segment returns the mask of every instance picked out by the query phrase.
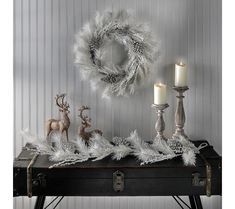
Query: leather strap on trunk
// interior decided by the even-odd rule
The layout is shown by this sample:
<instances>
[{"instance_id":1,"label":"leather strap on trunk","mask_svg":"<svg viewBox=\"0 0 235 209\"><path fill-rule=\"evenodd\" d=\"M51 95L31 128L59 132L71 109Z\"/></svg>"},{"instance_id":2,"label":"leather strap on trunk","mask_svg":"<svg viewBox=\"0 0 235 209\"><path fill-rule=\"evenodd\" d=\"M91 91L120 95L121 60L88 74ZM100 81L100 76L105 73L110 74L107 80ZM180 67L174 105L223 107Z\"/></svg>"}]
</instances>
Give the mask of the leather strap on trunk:
<instances>
[{"instance_id":1,"label":"leather strap on trunk","mask_svg":"<svg viewBox=\"0 0 235 209\"><path fill-rule=\"evenodd\" d=\"M37 152L33 157L28 166L27 167L27 193L29 198L33 197L32 196L32 167L36 160L38 156Z\"/></svg>"},{"instance_id":2,"label":"leather strap on trunk","mask_svg":"<svg viewBox=\"0 0 235 209\"><path fill-rule=\"evenodd\" d=\"M203 161L204 161L206 168L206 194L209 198L211 195L211 185L212 171L211 166L210 164L204 156L200 153L201 154L199 154Z\"/></svg>"}]
</instances>

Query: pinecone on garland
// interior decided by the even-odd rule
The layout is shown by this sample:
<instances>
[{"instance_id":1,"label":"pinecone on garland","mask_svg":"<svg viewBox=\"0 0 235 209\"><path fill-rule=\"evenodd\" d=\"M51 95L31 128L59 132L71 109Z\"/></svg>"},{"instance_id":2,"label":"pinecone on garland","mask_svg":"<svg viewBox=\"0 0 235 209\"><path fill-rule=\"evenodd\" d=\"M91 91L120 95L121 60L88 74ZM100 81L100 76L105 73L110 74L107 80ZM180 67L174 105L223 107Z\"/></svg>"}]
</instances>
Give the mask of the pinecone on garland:
<instances>
[{"instance_id":1,"label":"pinecone on garland","mask_svg":"<svg viewBox=\"0 0 235 209\"><path fill-rule=\"evenodd\" d=\"M114 137L112 140L113 143L117 146L121 145L130 146L130 143L123 137Z\"/></svg>"},{"instance_id":2,"label":"pinecone on garland","mask_svg":"<svg viewBox=\"0 0 235 209\"><path fill-rule=\"evenodd\" d=\"M75 152L77 149L76 145L74 143L70 142L63 142L61 145L63 150L72 151L70 152Z\"/></svg>"},{"instance_id":3,"label":"pinecone on garland","mask_svg":"<svg viewBox=\"0 0 235 209\"><path fill-rule=\"evenodd\" d=\"M183 153L183 145L178 141L171 139L169 141L168 139L168 143L167 141L169 147L172 149L175 154L179 154Z\"/></svg>"}]
</instances>

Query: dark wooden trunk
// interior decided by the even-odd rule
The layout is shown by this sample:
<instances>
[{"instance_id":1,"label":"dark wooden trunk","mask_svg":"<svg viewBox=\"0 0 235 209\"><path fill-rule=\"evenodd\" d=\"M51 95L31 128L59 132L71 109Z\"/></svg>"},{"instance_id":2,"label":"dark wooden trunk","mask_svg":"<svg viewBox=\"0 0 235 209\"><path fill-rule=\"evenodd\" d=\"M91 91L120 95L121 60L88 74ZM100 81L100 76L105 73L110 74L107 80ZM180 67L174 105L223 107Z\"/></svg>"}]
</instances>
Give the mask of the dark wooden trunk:
<instances>
[{"instance_id":1,"label":"dark wooden trunk","mask_svg":"<svg viewBox=\"0 0 235 209\"><path fill-rule=\"evenodd\" d=\"M89 161L77 164L72 166L60 167L49 169L49 166L53 164L48 160L48 156L38 156L32 167L32 179L30 179L32 186L32 195L35 196L148 196L201 195L207 195L206 184L207 172L205 160L211 165L211 195L221 195L221 158L214 150L211 145L201 150L201 156L197 154L196 166L184 166L181 157L148 165L141 166L137 160L133 157L127 157L119 161L114 161L108 157L100 161L93 162ZM27 167L32 158L29 151L24 149L14 163L14 196L24 196L28 195L27 190L27 184L30 184L27 180ZM114 176L116 171L120 171L124 176L120 181L124 183L124 187L120 186L120 182L116 182ZM114 184L122 188L116 190ZM198 145L203 141L196 141L195 144Z\"/></svg>"}]
</instances>

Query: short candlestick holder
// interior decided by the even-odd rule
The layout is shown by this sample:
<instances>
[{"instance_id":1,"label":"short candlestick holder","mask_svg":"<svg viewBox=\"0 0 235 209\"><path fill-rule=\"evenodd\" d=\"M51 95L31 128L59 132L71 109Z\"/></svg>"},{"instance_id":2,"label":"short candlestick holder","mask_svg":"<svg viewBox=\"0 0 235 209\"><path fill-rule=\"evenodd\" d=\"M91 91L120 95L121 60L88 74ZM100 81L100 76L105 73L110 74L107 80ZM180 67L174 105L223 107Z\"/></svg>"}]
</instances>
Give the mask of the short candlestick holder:
<instances>
[{"instance_id":1,"label":"short candlestick holder","mask_svg":"<svg viewBox=\"0 0 235 209\"><path fill-rule=\"evenodd\" d=\"M153 104L152 107L156 109L157 117L158 115L156 123L155 128L157 132L157 134L153 142L153 147L154 147L159 151L160 151L165 154L173 154L172 150L171 150L167 144L167 140L163 133L165 129L165 123L163 117L164 110L170 106L167 104Z\"/></svg>"},{"instance_id":2,"label":"short candlestick holder","mask_svg":"<svg viewBox=\"0 0 235 209\"><path fill-rule=\"evenodd\" d=\"M183 93L189 89L188 86L182 87L178 87L174 86L173 89L178 92L177 99L177 105L175 115L175 120L176 128L175 132L172 137L173 139L180 140L183 138L186 139L188 139L188 137L184 132L184 128L185 120L186 120L184 108L183 104L183 100L184 96Z\"/></svg>"},{"instance_id":3,"label":"short candlestick holder","mask_svg":"<svg viewBox=\"0 0 235 209\"><path fill-rule=\"evenodd\" d=\"M156 108L156 112L158 117L157 116L157 120L156 123L155 128L157 132L156 138L161 139L166 140L166 139L163 134L163 133L165 129L165 123L163 117L164 110L168 107L170 106L167 104L153 104L152 107L155 108Z\"/></svg>"}]
</instances>

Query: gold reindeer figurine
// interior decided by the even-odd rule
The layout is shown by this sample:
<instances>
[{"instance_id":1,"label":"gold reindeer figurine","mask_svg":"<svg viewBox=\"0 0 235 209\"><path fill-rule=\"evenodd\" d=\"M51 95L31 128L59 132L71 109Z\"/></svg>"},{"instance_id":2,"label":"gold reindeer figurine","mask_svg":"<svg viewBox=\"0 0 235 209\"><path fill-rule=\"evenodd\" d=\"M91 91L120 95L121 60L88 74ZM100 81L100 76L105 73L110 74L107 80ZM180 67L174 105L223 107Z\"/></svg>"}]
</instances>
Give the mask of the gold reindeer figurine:
<instances>
[{"instance_id":1,"label":"gold reindeer figurine","mask_svg":"<svg viewBox=\"0 0 235 209\"><path fill-rule=\"evenodd\" d=\"M82 122L80 127L79 128L78 133L80 137L84 140L85 140L86 144L88 144L88 142L91 136L95 133L102 135L103 134L101 130L97 129L89 131L87 131L84 129L91 127L91 117L90 119L87 115L83 115L83 111L87 110L91 109L90 108L86 106L82 106L79 110L80 111L79 116L81 118Z\"/></svg>"},{"instance_id":2,"label":"gold reindeer figurine","mask_svg":"<svg viewBox=\"0 0 235 209\"><path fill-rule=\"evenodd\" d=\"M64 102L64 98L66 95L67 94L62 94L60 95L56 95L55 100L56 100L56 104L59 108L59 111L62 112L63 119L59 120L54 119L50 119L46 121L46 133L47 139L51 132L57 130L61 133L61 136L65 131L67 142L68 140L68 129L70 125L70 120L68 116L68 113L70 113L69 108L69 104L66 102Z\"/></svg>"}]
</instances>

